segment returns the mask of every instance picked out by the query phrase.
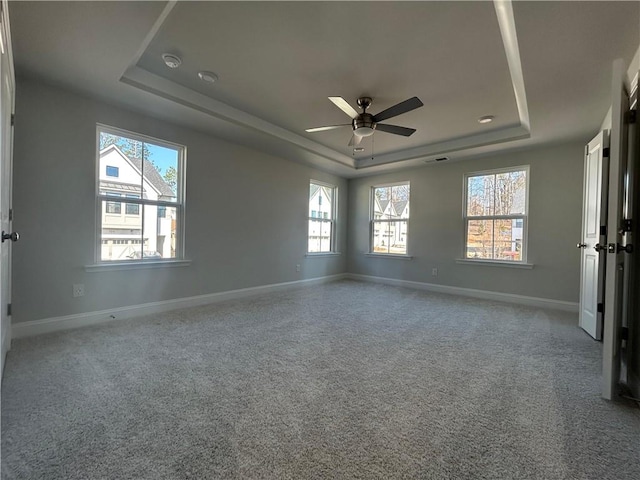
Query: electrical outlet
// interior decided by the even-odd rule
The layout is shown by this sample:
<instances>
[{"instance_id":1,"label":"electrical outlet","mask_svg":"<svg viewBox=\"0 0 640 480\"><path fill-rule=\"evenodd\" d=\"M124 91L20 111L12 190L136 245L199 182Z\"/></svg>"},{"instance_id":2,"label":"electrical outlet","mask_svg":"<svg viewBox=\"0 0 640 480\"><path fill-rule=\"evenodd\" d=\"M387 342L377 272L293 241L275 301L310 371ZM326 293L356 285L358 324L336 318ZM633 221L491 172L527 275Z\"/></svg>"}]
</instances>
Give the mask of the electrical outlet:
<instances>
[{"instance_id":1,"label":"electrical outlet","mask_svg":"<svg viewBox=\"0 0 640 480\"><path fill-rule=\"evenodd\" d=\"M296 264L296 272L300 272L300 264Z\"/></svg>"},{"instance_id":2,"label":"electrical outlet","mask_svg":"<svg viewBox=\"0 0 640 480\"><path fill-rule=\"evenodd\" d=\"M80 297L84 296L84 284L73 284L73 297Z\"/></svg>"},{"instance_id":3,"label":"electrical outlet","mask_svg":"<svg viewBox=\"0 0 640 480\"><path fill-rule=\"evenodd\" d=\"M438 269L436 268L432 268L432 276L437 276L438 274Z\"/></svg>"}]
</instances>

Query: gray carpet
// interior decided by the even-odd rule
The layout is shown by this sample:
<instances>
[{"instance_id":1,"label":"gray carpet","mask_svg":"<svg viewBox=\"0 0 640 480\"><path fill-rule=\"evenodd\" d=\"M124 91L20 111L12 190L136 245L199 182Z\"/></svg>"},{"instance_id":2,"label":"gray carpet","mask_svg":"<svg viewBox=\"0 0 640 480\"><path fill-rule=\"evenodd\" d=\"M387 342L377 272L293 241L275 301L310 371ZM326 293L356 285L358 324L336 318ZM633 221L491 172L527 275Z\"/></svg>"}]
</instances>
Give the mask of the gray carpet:
<instances>
[{"instance_id":1,"label":"gray carpet","mask_svg":"<svg viewBox=\"0 0 640 480\"><path fill-rule=\"evenodd\" d=\"M457 479L640 479L640 411L635 405L610 403L600 398L601 346L577 328L577 315L351 281L340 282L15 341L8 357L2 391L2 479L167 479L260 478L278 479L393 478Z\"/></svg>"}]
</instances>

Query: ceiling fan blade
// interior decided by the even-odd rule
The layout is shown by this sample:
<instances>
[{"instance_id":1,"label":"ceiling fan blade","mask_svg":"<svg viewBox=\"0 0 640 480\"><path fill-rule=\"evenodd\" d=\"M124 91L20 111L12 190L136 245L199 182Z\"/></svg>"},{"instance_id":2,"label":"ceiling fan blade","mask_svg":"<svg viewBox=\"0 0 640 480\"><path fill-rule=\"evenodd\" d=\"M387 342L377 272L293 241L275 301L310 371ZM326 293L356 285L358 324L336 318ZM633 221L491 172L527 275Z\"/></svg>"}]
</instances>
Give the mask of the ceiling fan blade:
<instances>
[{"instance_id":1,"label":"ceiling fan blade","mask_svg":"<svg viewBox=\"0 0 640 480\"><path fill-rule=\"evenodd\" d=\"M361 143L362 137L358 136L354 135L352 135L350 142L349 141L348 146L357 146Z\"/></svg>"},{"instance_id":2,"label":"ceiling fan blade","mask_svg":"<svg viewBox=\"0 0 640 480\"><path fill-rule=\"evenodd\" d=\"M413 97L388 108L388 109L381 111L372 118L376 123L408 112L423 106L423 104L418 97Z\"/></svg>"},{"instance_id":3,"label":"ceiling fan blade","mask_svg":"<svg viewBox=\"0 0 640 480\"><path fill-rule=\"evenodd\" d=\"M416 129L387 124L376 124L376 130L382 131L393 134L405 136L407 137L412 135L416 130Z\"/></svg>"},{"instance_id":4,"label":"ceiling fan blade","mask_svg":"<svg viewBox=\"0 0 640 480\"><path fill-rule=\"evenodd\" d=\"M336 106L346 113L349 117L353 119L358 117L359 113L341 97L337 96L338 97L328 97L329 100L333 102Z\"/></svg>"},{"instance_id":5,"label":"ceiling fan blade","mask_svg":"<svg viewBox=\"0 0 640 480\"><path fill-rule=\"evenodd\" d=\"M339 125L336 125L319 127L311 128L305 130L306 132L311 133L325 131L337 129L346 126L351 126L351 124L343 124Z\"/></svg>"}]
</instances>

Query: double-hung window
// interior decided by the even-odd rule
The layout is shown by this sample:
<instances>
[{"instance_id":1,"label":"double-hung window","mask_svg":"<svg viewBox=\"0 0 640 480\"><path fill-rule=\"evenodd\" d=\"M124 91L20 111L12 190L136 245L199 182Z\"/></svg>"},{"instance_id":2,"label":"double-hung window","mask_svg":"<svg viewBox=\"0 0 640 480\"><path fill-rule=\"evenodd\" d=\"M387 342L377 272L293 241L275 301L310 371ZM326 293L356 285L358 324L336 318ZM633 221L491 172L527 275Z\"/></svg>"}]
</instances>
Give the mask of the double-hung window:
<instances>
[{"instance_id":1,"label":"double-hung window","mask_svg":"<svg viewBox=\"0 0 640 480\"><path fill-rule=\"evenodd\" d=\"M407 255L407 247L410 201L410 187L409 182L372 187L371 202L371 220L370 224L371 232L371 253L398 255Z\"/></svg>"},{"instance_id":2,"label":"double-hung window","mask_svg":"<svg viewBox=\"0 0 640 480\"><path fill-rule=\"evenodd\" d=\"M464 257L468 259L490 260L512 262L526 262L527 240L528 191L529 166L519 166L512 168L473 173L465 175L465 201L464 212L465 234L465 246Z\"/></svg>"},{"instance_id":3,"label":"double-hung window","mask_svg":"<svg viewBox=\"0 0 640 480\"><path fill-rule=\"evenodd\" d=\"M110 127L97 125L97 205L98 223L96 260L101 263L120 261L166 260L183 259L184 198L184 187L186 147Z\"/></svg>"},{"instance_id":4,"label":"double-hung window","mask_svg":"<svg viewBox=\"0 0 640 480\"><path fill-rule=\"evenodd\" d=\"M308 253L326 253L335 252L335 242L337 202L337 187L312 180L310 183L308 211L309 211L308 223Z\"/></svg>"}]
</instances>

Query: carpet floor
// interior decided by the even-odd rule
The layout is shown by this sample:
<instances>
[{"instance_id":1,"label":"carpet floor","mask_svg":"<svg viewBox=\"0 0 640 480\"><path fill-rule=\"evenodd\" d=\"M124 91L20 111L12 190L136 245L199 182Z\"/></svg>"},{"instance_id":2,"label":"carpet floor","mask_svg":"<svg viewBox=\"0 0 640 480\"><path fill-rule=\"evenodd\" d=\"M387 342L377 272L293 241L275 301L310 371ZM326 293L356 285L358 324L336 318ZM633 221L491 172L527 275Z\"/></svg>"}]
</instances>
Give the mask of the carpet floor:
<instances>
[{"instance_id":1,"label":"carpet floor","mask_svg":"<svg viewBox=\"0 0 640 480\"><path fill-rule=\"evenodd\" d=\"M581 331L573 314L347 280L334 283L17 340L8 355L2 392L2 479L353 479L640 479L640 411L635 404L611 403L600 398L601 345Z\"/></svg>"}]
</instances>

